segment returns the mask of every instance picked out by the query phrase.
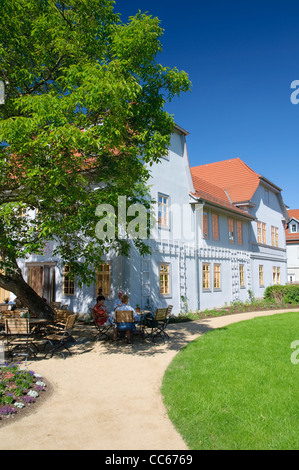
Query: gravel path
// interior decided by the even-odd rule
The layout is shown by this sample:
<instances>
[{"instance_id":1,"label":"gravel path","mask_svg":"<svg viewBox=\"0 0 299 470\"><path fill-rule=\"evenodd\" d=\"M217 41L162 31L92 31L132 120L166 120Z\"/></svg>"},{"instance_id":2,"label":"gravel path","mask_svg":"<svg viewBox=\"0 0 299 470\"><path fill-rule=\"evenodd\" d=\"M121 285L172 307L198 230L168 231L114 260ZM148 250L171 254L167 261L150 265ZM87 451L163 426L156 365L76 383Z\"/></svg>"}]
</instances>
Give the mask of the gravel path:
<instances>
[{"instance_id":1,"label":"gravel path","mask_svg":"<svg viewBox=\"0 0 299 470\"><path fill-rule=\"evenodd\" d=\"M44 376L45 381L49 381L53 389L49 396L29 414L0 428L0 450L179 450L188 450L186 445L167 417L160 393L161 382L165 371L174 357L183 346L209 330L258 316L272 315L283 311L245 313L193 322L169 325L170 341L153 344L148 340L142 342L137 339L132 346L124 343L117 344L103 341L94 343L86 339L86 332L79 326L82 336L73 348L73 356L64 360L58 355L51 359L44 359L28 362L28 368Z\"/></svg>"}]
</instances>

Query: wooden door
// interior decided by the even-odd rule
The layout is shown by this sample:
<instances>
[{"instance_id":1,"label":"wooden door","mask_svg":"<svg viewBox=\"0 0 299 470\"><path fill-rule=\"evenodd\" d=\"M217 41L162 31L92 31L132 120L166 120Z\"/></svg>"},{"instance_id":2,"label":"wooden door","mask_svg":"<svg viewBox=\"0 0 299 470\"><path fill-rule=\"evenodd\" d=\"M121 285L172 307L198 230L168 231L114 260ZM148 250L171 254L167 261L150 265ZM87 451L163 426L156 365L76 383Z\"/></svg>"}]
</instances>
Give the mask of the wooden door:
<instances>
[{"instance_id":1,"label":"wooden door","mask_svg":"<svg viewBox=\"0 0 299 470\"><path fill-rule=\"evenodd\" d=\"M28 266L27 277L27 282L33 289L37 294L46 299L49 303L55 301L55 266L51 265L43 265L41 266Z\"/></svg>"},{"instance_id":2,"label":"wooden door","mask_svg":"<svg viewBox=\"0 0 299 470\"><path fill-rule=\"evenodd\" d=\"M43 266L29 266L27 272L27 281L28 283L36 293L42 297L43 295Z\"/></svg>"}]
</instances>

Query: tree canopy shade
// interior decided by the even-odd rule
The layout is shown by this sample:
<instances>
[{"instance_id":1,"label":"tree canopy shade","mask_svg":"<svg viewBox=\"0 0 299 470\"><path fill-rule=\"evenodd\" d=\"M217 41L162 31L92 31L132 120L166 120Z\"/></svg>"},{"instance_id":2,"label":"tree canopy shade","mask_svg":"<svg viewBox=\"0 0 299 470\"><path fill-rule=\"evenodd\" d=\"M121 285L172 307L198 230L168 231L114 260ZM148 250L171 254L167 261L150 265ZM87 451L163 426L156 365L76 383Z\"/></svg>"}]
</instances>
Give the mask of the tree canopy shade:
<instances>
[{"instance_id":1,"label":"tree canopy shade","mask_svg":"<svg viewBox=\"0 0 299 470\"><path fill-rule=\"evenodd\" d=\"M109 204L117 208L118 196L126 195L130 203L150 204L146 187L150 166L166 154L174 124L173 117L165 111L164 105L182 92L190 90L191 85L186 72L162 66L157 61L157 54L162 50L161 37L163 33L159 19L139 12L125 24L114 10L114 2L110 0L72 0L59 2L52 0L2 0L0 4L0 79L5 82L5 103L0 107L0 238L0 286L13 292L37 313L47 315L51 314L23 279L16 260L32 253L41 253L47 240L56 240L56 251L84 284L94 279L94 271L106 250L113 248L128 255L128 243L117 235L114 239L99 240L94 232L98 219L95 209L101 204ZM135 242L141 253L148 248L138 237ZM29 208L35 217L25 215Z\"/></svg>"}]
</instances>

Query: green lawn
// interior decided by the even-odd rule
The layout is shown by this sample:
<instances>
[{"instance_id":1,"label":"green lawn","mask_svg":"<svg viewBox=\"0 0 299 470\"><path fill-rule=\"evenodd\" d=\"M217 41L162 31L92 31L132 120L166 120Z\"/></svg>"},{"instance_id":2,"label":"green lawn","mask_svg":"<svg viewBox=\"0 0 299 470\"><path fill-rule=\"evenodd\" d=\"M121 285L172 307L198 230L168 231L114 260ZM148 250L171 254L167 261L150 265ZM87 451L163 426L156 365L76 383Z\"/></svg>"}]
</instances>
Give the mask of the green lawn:
<instances>
[{"instance_id":1,"label":"green lawn","mask_svg":"<svg viewBox=\"0 0 299 470\"><path fill-rule=\"evenodd\" d=\"M292 364L291 357L295 350L290 347L294 341L299 340L299 313L286 313L242 322L209 332L187 346L176 356L166 372L161 390L170 419L185 440L190 449L281 449L299 449L299 364Z\"/></svg>"}]
</instances>

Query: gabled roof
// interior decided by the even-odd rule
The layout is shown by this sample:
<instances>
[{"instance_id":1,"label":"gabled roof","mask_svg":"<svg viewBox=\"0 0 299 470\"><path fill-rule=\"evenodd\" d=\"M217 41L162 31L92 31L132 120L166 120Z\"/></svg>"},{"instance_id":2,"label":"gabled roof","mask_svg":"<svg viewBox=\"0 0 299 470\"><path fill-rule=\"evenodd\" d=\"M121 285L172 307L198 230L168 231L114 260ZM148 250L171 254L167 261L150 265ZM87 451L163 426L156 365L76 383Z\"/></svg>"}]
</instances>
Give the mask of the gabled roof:
<instances>
[{"instance_id":1,"label":"gabled roof","mask_svg":"<svg viewBox=\"0 0 299 470\"><path fill-rule=\"evenodd\" d=\"M289 225L292 220L296 220L299 224L299 209L295 209L293 210L289 210L287 211L290 219L288 224L286 226L286 239L287 243L295 243L299 241L299 232L297 232L293 233L289 231Z\"/></svg>"},{"instance_id":2,"label":"gabled roof","mask_svg":"<svg viewBox=\"0 0 299 470\"><path fill-rule=\"evenodd\" d=\"M197 177L220 188L227 193L227 195L230 201L235 204L241 202L250 201L258 187L262 177L255 172L249 167L239 158L235 158L228 160L212 163L191 168L192 177Z\"/></svg>"},{"instance_id":3,"label":"gabled roof","mask_svg":"<svg viewBox=\"0 0 299 470\"><path fill-rule=\"evenodd\" d=\"M194 190L195 188L195 193L193 193L193 196L200 198L213 204L234 212L251 219L254 219L251 215L244 211L238 208L232 203L224 190L217 186L197 176L192 175Z\"/></svg>"},{"instance_id":4,"label":"gabled roof","mask_svg":"<svg viewBox=\"0 0 299 470\"><path fill-rule=\"evenodd\" d=\"M290 220L293 219L294 219L299 222L299 209L295 209L293 210L289 210L287 211L289 216Z\"/></svg>"}]
</instances>

